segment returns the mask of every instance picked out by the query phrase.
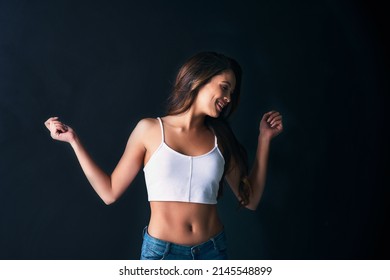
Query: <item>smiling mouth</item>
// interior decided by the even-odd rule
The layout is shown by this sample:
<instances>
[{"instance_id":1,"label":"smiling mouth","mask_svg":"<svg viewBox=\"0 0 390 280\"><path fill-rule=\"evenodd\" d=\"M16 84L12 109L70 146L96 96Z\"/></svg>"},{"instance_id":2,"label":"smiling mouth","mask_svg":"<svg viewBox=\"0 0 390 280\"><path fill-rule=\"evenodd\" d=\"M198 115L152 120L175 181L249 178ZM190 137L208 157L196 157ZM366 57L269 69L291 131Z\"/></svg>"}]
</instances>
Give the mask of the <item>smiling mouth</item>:
<instances>
[{"instance_id":1,"label":"smiling mouth","mask_svg":"<svg viewBox=\"0 0 390 280\"><path fill-rule=\"evenodd\" d=\"M222 111L226 105L221 101L217 101L216 103L216 107L219 112L223 112Z\"/></svg>"}]
</instances>

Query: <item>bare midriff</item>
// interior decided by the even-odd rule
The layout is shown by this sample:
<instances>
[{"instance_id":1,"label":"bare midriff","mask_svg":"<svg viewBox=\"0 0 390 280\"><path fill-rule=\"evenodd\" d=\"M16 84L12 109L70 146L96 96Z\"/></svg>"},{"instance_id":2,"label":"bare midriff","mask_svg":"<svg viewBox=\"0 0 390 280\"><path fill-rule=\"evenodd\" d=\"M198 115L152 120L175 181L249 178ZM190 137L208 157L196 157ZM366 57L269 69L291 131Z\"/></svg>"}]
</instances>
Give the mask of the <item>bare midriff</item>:
<instances>
[{"instance_id":1,"label":"bare midriff","mask_svg":"<svg viewBox=\"0 0 390 280\"><path fill-rule=\"evenodd\" d=\"M148 228L148 234L158 239L182 245L191 246L205 242L222 231L223 226L218 217L216 204L207 204L180 202L160 202L155 201L150 202L151 210L151 216Z\"/></svg>"}]
</instances>

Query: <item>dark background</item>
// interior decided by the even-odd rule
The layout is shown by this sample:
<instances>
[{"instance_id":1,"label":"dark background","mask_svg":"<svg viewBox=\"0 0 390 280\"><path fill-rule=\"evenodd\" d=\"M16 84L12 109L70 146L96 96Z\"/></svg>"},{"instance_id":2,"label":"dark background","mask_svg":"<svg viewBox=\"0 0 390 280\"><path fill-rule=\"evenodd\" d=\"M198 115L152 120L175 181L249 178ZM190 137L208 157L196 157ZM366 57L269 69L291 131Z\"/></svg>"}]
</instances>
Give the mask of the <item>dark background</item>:
<instances>
[{"instance_id":1,"label":"dark background","mask_svg":"<svg viewBox=\"0 0 390 280\"><path fill-rule=\"evenodd\" d=\"M142 230L148 221L149 209L142 171L131 186L115 204L106 206L89 185L70 146L52 140L43 123L49 116L57 116L75 129L98 164L109 173L113 170L123 151L130 132L141 118L161 116L177 70L186 58L199 51L210 50L222 52L237 59L244 69L241 106L232 120L233 128L241 142L245 145L252 161L255 152L259 121L265 112L275 108L283 114L285 131L272 141L266 190L257 211L237 210L237 202L228 188L218 205L221 218L226 227L232 259L390 259L388 189L385 174L388 161L388 141L386 137L385 106L387 102L389 66L386 8L377 1L289 1L285 0L241 1L6 1L0 0L0 259L139 259Z\"/></svg>"}]
</instances>

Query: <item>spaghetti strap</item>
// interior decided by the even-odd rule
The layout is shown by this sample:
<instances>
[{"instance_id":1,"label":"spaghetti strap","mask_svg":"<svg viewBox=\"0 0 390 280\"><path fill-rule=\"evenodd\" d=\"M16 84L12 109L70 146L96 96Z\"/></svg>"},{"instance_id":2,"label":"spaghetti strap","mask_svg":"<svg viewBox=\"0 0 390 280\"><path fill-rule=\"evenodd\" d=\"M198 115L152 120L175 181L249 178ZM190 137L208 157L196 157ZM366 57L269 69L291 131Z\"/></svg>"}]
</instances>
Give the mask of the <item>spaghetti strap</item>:
<instances>
[{"instance_id":1,"label":"spaghetti strap","mask_svg":"<svg viewBox=\"0 0 390 280\"><path fill-rule=\"evenodd\" d=\"M162 138L162 142L165 142L164 135L164 130L162 121L160 117L157 117L157 118L159 121L161 129Z\"/></svg>"},{"instance_id":2,"label":"spaghetti strap","mask_svg":"<svg viewBox=\"0 0 390 280\"><path fill-rule=\"evenodd\" d=\"M214 135L215 139L215 147L218 147L218 140L215 132L213 128L212 130L211 126L210 129Z\"/></svg>"}]
</instances>

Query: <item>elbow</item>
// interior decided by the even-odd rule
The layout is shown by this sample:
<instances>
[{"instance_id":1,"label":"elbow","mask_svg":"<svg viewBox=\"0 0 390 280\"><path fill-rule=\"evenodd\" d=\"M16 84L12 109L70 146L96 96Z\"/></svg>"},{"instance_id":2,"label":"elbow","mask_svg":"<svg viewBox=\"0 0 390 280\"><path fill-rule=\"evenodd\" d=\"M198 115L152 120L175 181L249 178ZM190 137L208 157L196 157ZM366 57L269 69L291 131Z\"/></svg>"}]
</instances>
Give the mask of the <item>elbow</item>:
<instances>
[{"instance_id":1,"label":"elbow","mask_svg":"<svg viewBox=\"0 0 390 280\"><path fill-rule=\"evenodd\" d=\"M112 204L117 200L113 197L105 197L101 199L103 200L103 201L107 206Z\"/></svg>"},{"instance_id":2,"label":"elbow","mask_svg":"<svg viewBox=\"0 0 390 280\"><path fill-rule=\"evenodd\" d=\"M251 200L253 199L249 199L249 202L248 200L246 205L245 202L241 201L240 202L240 207L248 209L254 211L257 209L258 203L259 202L253 201Z\"/></svg>"},{"instance_id":3,"label":"elbow","mask_svg":"<svg viewBox=\"0 0 390 280\"><path fill-rule=\"evenodd\" d=\"M256 210L258 205L257 204L253 205L254 204L249 204L245 206L247 209L254 211Z\"/></svg>"},{"instance_id":4,"label":"elbow","mask_svg":"<svg viewBox=\"0 0 390 280\"><path fill-rule=\"evenodd\" d=\"M259 202L260 201L248 201L250 202L246 205L244 206L248 209L254 211L258 208Z\"/></svg>"},{"instance_id":5,"label":"elbow","mask_svg":"<svg viewBox=\"0 0 390 280\"><path fill-rule=\"evenodd\" d=\"M110 185L110 190L101 195L101 198L103 201L107 206L112 204L117 200L117 196L114 193L112 189L111 183Z\"/></svg>"},{"instance_id":6,"label":"elbow","mask_svg":"<svg viewBox=\"0 0 390 280\"><path fill-rule=\"evenodd\" d=\"M107 205L108 206L114 203L116 201L114 200L103 200L106 206Z\"/></svg>"},{"instance_id":7,"label":"elbow","mask_svg":"<svg viewBox=\"0 0 390 280\"><path fill-rule=\"evenodd\" d=\"M245 205L246 208L253 211L257 210L258 207L262 198L262 196L263 190L262 192L263 186L261 189L261 192L251 196L247 205Z\"/></svg>"}]
</instances>

